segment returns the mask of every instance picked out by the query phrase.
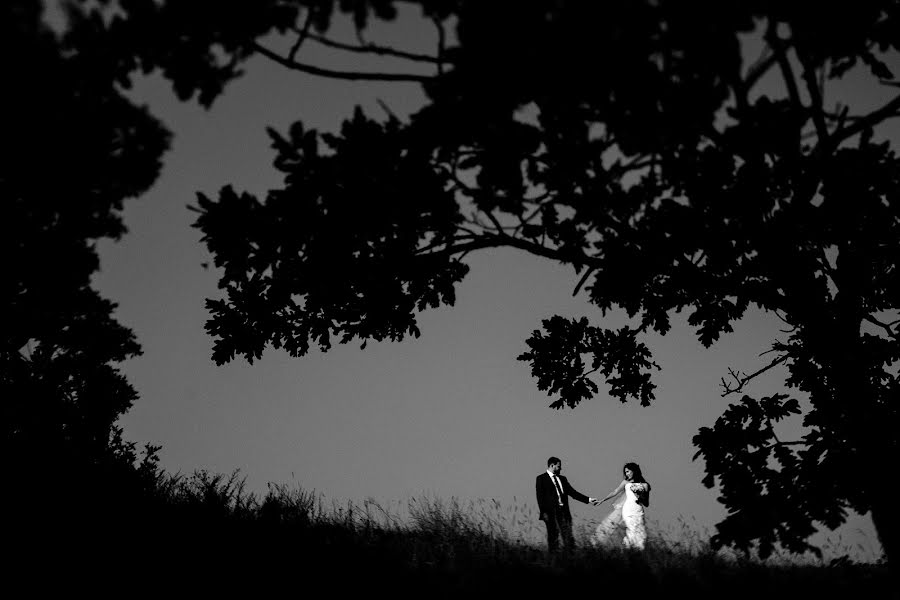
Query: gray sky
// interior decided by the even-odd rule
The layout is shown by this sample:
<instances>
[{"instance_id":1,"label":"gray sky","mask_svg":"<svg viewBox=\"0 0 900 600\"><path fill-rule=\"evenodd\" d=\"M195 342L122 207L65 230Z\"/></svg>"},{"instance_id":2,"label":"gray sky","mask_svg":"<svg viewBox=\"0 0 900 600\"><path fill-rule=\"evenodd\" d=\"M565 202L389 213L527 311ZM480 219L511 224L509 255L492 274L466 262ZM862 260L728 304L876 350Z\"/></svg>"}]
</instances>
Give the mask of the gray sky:
<instances>
[{"instance_id":1,"label":"gray sky","mask_svg":"<svg viewBox=\"0 0 900 600\"><path fill-rule=\"evenodd\" d=\"M329 81L291 72L264 60L253 60L209 112L177 101L166 84L154 76L139 83L133 92L176 133L161 178L146 196L126 203L124 218L130 232L120 243L101 242L102 269L95 281L101 293L119 303L117 318L135 331L145 353L122 367L142 397L121 421L129 440L162 444L162 467L187 474L200 467L219 472L241 471L251 491L264 492L268 481L314 490L338 501L374 498L387 505L418 496L496 499L509 510L534 510L534 477L544 469L548 455L560 456L571 483L581 492L602 497L620 481L623 462L637 461L654 488L650 517L665 527L676 527L679 517L708 529L725 514L714 492L701 486L703 462L693 462L692 437L700 426L711 426L726 406L718 384L730 366L750 373L764 363L758 356L778 333L780 323L772 315L752 313L708 352L678 317L669 336L649 338L661 371L656 376L658 400L649 408L608 398L601 383L601 395L573 410L555 411L547 407L552 400L537 389L527 365L514 359L526 349L525 340L550 315L587 316L600 323L600 313L571 293L578 279L570 269L513 251L492 251L470 256L471 273L458 288L458 305L421 314L422 337L399 343L339 346L325 354L314 351L300 360L271 349L252 367L242 360L217 368L210 359L212 340L204 333L204 298L218 296L216 271L200 265L210 260L188 209L198 190L213 196L225 184L260 195L280 185L264 126L284 130L297 118L319 129L332 130L360 103L371 116L383 114L374 101L379 97L401 116L415 109L424 97L414 84L376 85ZM872 559L881 552L869 518L855 517L832 540L836 550ZM403 29L400 44L413 50L429 47L433 33ZM575 503L575 521L588 526L606 515L608 504L599 509ZM755 396L781 390L783 372L776 372L752 386ZM304 60L346 68L333 54L304 47ZM844 93L858 94L850 80ZM614 325L622 320L614 314L605 323ZM373 39L391 40L389 32Z\"/></svg>"}]
</instances>

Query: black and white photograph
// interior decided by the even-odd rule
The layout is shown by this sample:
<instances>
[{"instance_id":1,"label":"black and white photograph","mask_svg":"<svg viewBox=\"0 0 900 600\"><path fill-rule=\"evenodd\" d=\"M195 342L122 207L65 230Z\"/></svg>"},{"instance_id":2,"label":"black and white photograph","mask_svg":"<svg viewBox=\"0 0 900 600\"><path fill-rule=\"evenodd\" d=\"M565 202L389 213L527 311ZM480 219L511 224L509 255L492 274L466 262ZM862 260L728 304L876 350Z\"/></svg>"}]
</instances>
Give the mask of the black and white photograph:
<instances>
[{"instance_id":1,"label":"black and white photograph","mask_svg":"<svg viewBox=\"0 0 900 600\"><path fill-rule=\"evenodd\" d=\"M3 0L0 4L0 244L2 248L0 391L3 413L5 591L13 598L82 593L92 596L298 594L302 597L476 598L613 597L766 598L899 597L898 514L892 489L900 447L900 0L815 3L803 0Z\"/></svg>"}]
</instances>

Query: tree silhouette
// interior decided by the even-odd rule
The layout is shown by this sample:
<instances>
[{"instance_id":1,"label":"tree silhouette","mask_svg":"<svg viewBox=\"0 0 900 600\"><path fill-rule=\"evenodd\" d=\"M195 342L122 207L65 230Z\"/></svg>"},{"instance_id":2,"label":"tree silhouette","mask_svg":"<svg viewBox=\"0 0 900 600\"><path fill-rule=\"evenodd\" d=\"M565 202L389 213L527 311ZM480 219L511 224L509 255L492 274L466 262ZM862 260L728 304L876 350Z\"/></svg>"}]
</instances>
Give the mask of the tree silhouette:
<instances>
[{"instance_id":1,"label":"tree silhouette","mask_svg":"<svg viewBox=\"0 0 900 600\"><path fill-rule=\"evenodd\" d=\"M153 475L156 447L146 446L142 465L138 467L134 444L124 441L116 419L129 409L138 395L114 364L141 353L132 332L112 318L115 305L91 288L91 276L100 268L95 242L101 238L118 239L125 231L120 215L123 200L144 192L159 174L161 153L168 147L168 134L147 111L132 104L117 90L112 72L90 42L101 23L78 19L79 10L72 8L72 25L64 35L55 33L43 21L40 1L5 2L0 10L0 41L5 89L1 102L3 162L0 166L0 193L5 211L0 226L4 273L0 296L4 307L0 356L0 395L3 399L3 463L19 499L32 510L41 502L56 503L55 512L90 494L103 497L102 486L125 487L127 474Z\"/></svg>"},{"instance_id":2,"label":"tree silhouette","mask_svg":"<svg viewBox=\"0 0 900 600\"><path fill-rule=\"evenodd\" d=\"M702 344L712 346L752 306L776 313L789 329L768 348L772 361L755 374L731 373L722 394L739 396L758 373L783 364L788 387L809 396L802 440L779 440L772 423L801 411L799 401L784 394L758 399L745 394L693 440L707 467L706 486L718 485L728 513L713 541L769 554L777 541L792 551L805 551L816 522L835 528L850 509L871 513L887 556L896 559L897 521L883 488L882 461L897 456L898 324L898 164L890 143L875 137L883 123L900 114L900 94L874 109L829 101L828 91L849 72L881 90L898 86L886 58L899 48L900 5L892 0L857 2L829 12L811 3L654 1L497 3L459 0L404 2L389 0L154 3L146 0L123 3L125 16L110 29L122 46L120 70L162 68L181 97L209 103L249 56L262 55L292 70L333 78L421 84L428 102L408 119L374 119L357 110L336 134L321 134L297 122L286 132L269 131L285 183L262 199L225 187L216 198L198 196L196 224L222 272L223 300L208 300L216 363L241 355L252 362L269 344L301 357L314 345L418 336L416 312L454 301L454 287L468 272L463 258L475 250L507 246L573 266L577 277L574 287L601 311L624 309L632 323L615 331L581 320L552 317L533 333L520 359L529 363L541 389L554 396L553 408L574 407L599 391L592 374L601 374L614 398L653 401L655 365L641 335L669 332L671 313L686 310ZM423 26L434 27L434 50L426 53L372 43L365 38L372 20L391 21L401 5L412 5ZM303 49L312 43L353 54L390 57L410 68L381 72L337 71L304 61ZM335 10L353 17L359 39L353 43L328 36ZM759 40L759 55L745 56L751 39ZM781 82L775 93L762 86L766 80Z\"/></svg>"}]
</instances>

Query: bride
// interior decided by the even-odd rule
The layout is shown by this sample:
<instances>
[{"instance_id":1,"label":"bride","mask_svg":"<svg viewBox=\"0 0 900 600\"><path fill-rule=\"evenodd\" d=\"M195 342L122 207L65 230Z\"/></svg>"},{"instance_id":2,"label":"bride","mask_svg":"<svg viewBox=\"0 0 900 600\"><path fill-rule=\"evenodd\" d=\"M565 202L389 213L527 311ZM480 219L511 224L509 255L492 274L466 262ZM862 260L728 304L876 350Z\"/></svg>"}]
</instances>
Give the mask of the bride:
<instances>
[{"instance_id":1,"label":"bride","mask_svg":"<svg viewBox=\"0 0 900 600\"><path fill-rule=\"evenodd\" d=\"M645 508L649 506L650 485L644 478L639 467L636 463L630 462L624 465L623 470L624 480L607 496L597 501L597 505L624 492L624 496L614 502L612 511L597 527L594 538L594 544L606 542L613 533L623 524L626 530L623 544L626 548L643 550L646 542Z\"/></svg>"}]
</instances>

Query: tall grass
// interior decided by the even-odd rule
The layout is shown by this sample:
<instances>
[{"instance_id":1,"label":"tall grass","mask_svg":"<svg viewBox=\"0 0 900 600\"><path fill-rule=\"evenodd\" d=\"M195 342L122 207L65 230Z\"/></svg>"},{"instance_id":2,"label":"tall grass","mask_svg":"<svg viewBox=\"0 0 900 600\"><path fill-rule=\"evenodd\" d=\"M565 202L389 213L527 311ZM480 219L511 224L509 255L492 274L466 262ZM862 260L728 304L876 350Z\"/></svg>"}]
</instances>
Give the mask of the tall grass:
<instances>
[{"instance_id":1,"label":"tall grass","mask_svg":"<svg viewBox=\"0 0 900 600\"><path fill-rule=\"evenodd\" d=\"M190 476L160 474L153 498L117 512L115 522L93 527L91 535L120 536L128 551L106 554L104 559L140 576L141 571L185 574L199 581L228 582L241 575L253 581L303 586L310 578L325 583L338 595L377 590L399 597L427 595L431 597L543 595L573 592L607 595L611 593L676 593L702 597L761 598L817 595L822 597L873 590L889 582L886 566L858 564L851 560L825 562L793 561L787 555L766 560L712 549L704 532L684 520L665 527L655 524L645 552L627 552L619 545L595 547L590 544L591 524L583 523L576 528L576 549L568 554L547 555L544 530L531 504L516 500L509 506L494 500L469 500L416 497L401 505L387 506L372 499L357 503L329 501L322 493L273 483L263 495L248 493L238 472L227 475L198 471Z\"/></svg>"}]
</instances>

